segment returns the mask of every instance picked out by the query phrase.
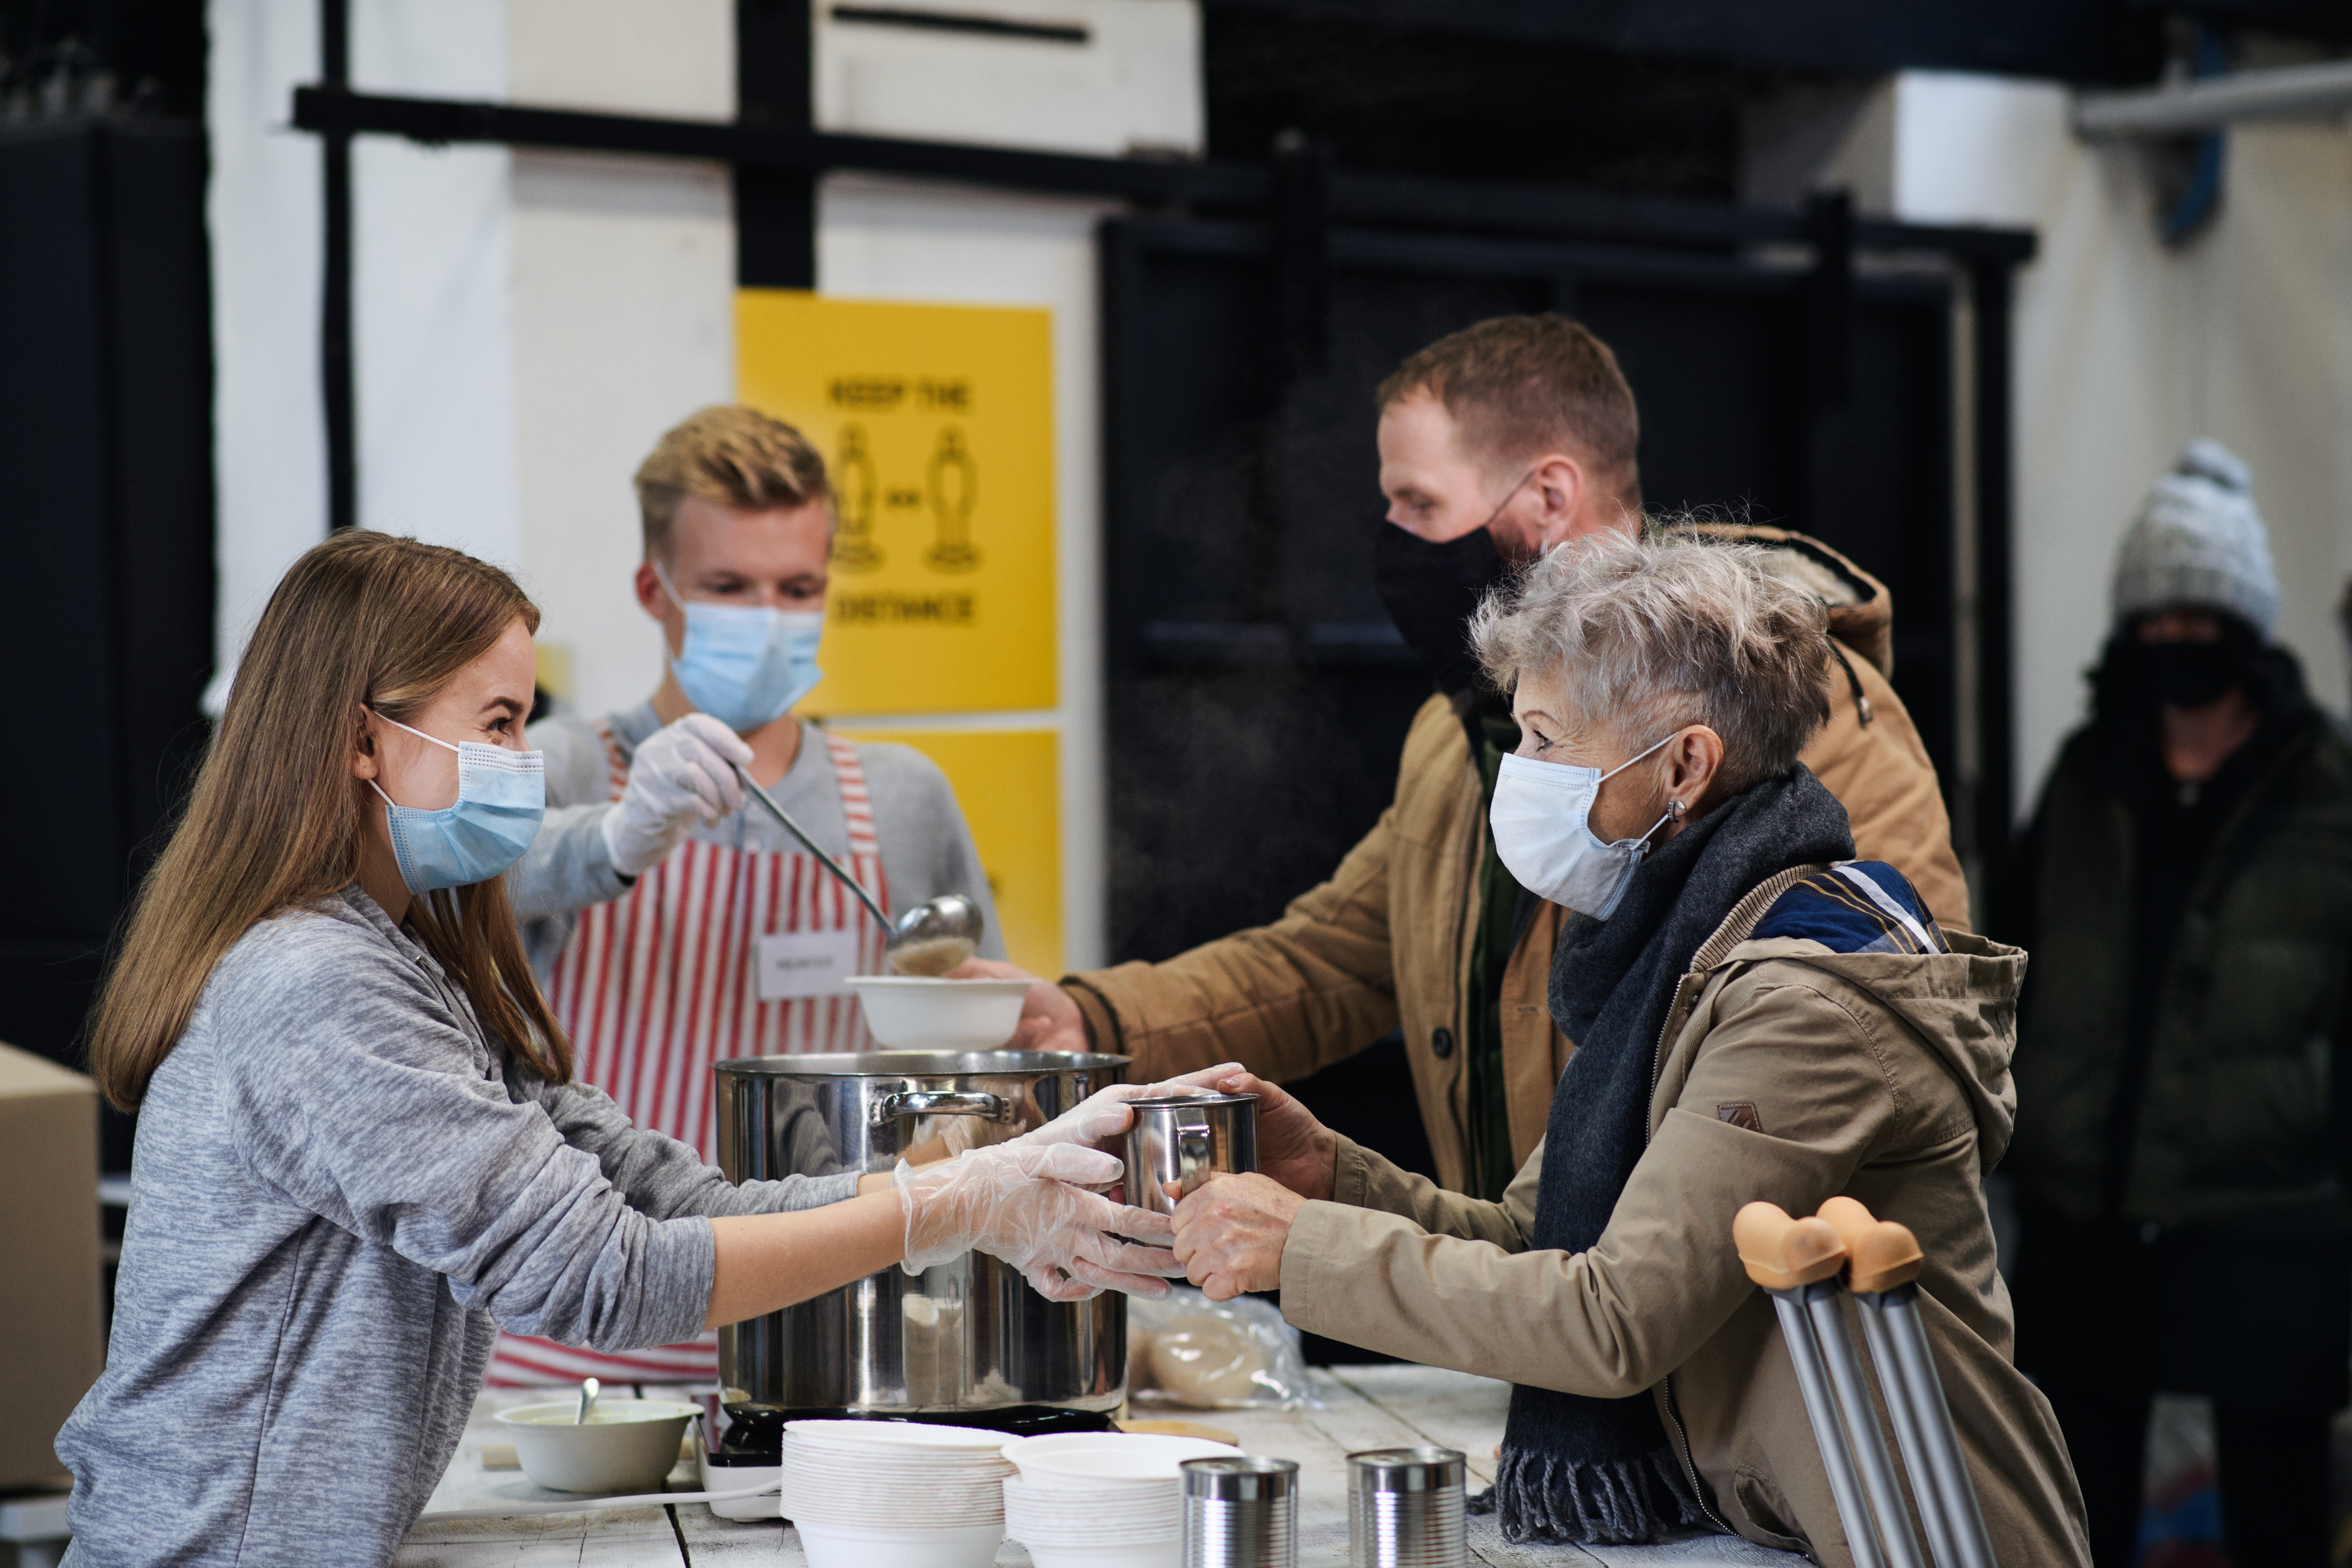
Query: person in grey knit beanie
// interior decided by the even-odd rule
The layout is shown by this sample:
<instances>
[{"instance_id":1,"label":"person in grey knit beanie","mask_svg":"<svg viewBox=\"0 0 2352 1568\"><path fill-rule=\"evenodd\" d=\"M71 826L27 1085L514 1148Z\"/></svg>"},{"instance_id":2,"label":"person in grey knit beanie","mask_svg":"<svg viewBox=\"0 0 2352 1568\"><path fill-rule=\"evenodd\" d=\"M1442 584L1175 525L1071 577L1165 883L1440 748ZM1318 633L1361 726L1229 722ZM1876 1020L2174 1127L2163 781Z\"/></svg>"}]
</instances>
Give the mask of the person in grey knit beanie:
<instances>
[{"instance_id":1,"label":"person in grey knit beanie","mask_svg":"<svg viewBox=\"0 0 2352 1568\"><path fill-rule=\"evenodd\" d=\"M2267 640L2277 620L2280 593L2265 528L2251 495L2251 472L2242 459L2217 441L2202 437L2187 443L2169 471L2157 481L2123 541L2113 588L2115 619L2119 625L2158 609L2190 605L2223 610L2236 616Z\"/></svg>"},{"instance_id":2,"label":"person in grey knit beanie","mask_svg":"<svg viewBox=\"0 0 2352 1568\"><path fill-rule=\"evenodd\" d=\"M2238 1564L2326 1563L2335 1534L2327 1500L2334 1414L2352 1399L2352 1196L2340 1163L2352 1137L2352 994L2343 983L2352 937L2352 738L2311 700L2294 652L2276 638L2282 593L2245 464L2215 441L2195 440L2158 481L2124 539L2114 579L2114 622L2093 681L2089 720L2066 739L1998 886L1990 933L2032 952L2011 1058L2019 1121L2001 1166L2015 1196L2015 1360L2053 1405L2081 1486L2095 1568L2130 1568L2139 1561L2150 1412L2159 1393L2210 1400L2225 1555Z\"/></svg>"}]
</instances>

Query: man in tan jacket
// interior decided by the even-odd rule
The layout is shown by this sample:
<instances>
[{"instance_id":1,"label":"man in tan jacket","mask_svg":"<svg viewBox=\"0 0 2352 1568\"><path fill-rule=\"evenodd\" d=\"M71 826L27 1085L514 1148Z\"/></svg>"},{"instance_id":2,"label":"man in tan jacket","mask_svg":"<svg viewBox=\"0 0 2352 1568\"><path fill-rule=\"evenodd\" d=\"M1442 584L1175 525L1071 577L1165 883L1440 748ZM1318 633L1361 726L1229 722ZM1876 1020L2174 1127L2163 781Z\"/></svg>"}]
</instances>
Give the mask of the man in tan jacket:
<instances>
[{"instance_id":1,"label":"man in tan jacket","mask_svg":"<svg viewBox=\"0 0 2352 1568\"><path fill-rule=\"evenodd\" d=\"M1480 687L1463 626L1483 593L1515 567L1570 539L1642 529L1637 409L1611 350L1579 324L1550 315L1494 319L1444 338L1409 359L1380 391L1380 483L1391 506L1377 542L1382 597L1441 688L1418 713L1404 745L1394 803L1327 882L1299 897L1277 922L1214 941L1161 963L1129 963L1033 987L1019 1043L1033 1048L1121 1051L1144 1080L1236 1058L1272 1081L1296 1080L1349 1058L1391 1029L1402 1029L1430 1143L1445 1187L1496 1198L1540 1139L1553 1087L1573 1048L1546 1015L1544 987L1564 910L1524 892L1494 856L1485 824L1499 760L1518 743L1506 701ZM1968 898L1932 763L1890 682L1892 608L1885 586L1825 545L1781 530L1714 525L1704 531L1767 547L1775 574L1796 581L1829 605L1835 653L1829 721L1801 758L1847 809L1861 855L1898 866L1947 930L1969 929ZM978 963L961 973L1018 975L1013 966Z\"/></svg>"}]
</instances>

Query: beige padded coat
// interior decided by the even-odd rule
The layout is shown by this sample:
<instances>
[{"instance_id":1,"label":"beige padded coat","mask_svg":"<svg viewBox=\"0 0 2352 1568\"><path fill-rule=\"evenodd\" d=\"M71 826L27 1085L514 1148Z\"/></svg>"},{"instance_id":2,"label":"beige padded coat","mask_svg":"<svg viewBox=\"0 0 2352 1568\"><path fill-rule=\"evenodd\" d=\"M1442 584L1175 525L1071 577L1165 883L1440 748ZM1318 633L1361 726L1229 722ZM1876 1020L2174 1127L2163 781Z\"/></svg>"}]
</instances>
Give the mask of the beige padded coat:
<instances>
[{"instance_id":1,"label":"beige padded coat","mask_svg":"<svg viewBox=\"0 0 2352 1568\"><path fill-rule=\"evenodd\" d=\"M1296 900L1278 921L1217 940L1160 963L1133 963L1064 979L1099 1048L1130 1054L1139 1082L1235 1059L1275 1082L1296 1080L1353 1056L1391 1029L1402 1028L1425 1128L1444 1185L1460 1191L1469 1174L1465 1008L1473 933L1478 923L1477 870L1486 842L1482 785L1462 723L1444 698L1433 696L1417 715L1405 743L1393 804L1327 881ZM1885 586L1824 545L1784 531L1744 527L1708 531L1768 547L1770 566L1826 599L1842 658L1829 671L1832 717L1800 757L1847 810L1861 858L1887 861L1904 873L1947 931L1969 930L1968 896L1934 769L1890 682L1892 608ZM1524 1162L1542 1136L1554 1086L1573 1047L1554 1026L1545 1004L1549 963L1565 910L1543 903L1508 961L1501 987L1504 1074L1514 1162Z\"/></svg>"},{"instance_id":2,"label":"beige padded coat","mask_svg":"<svg viewBox=\"0 0 2352 1568\"><path fill-rule=\"evenodd\" d=\"M1770 1301L1747 1278L1731 1241L1732 1216L1748 1201L1768 1199L1801 1216L1841 1192L1915 1230L1926 1255L1919 1308L1999 1562L2051 1565L2088 1563L2081 1498L2050 1405L2011 1365L2012 1320L1982 1195L1981 1177L2007 1146L2016 1108L2009 1073L2022 953L1961 933L1948 954L1841 953L1810 939L1748 937L1775 898L1812 867L1776 876L1748 896L1693 957L1661 1035L1646 1145L1600 1239L1585 1253L1528 1250L1542 1157L1539 1147L1498 1204L1453 1194L1343 1141L1335 1168L1335 1201L1307 1203L1297 1215L1281 1258L1282 1310L1299 1328L1424 1363L1596 1397L1654 1394L1671 1443L1718 1522L1752 1541L1843 1565L1852 1561Z\"/></svg>"}]
</instances>

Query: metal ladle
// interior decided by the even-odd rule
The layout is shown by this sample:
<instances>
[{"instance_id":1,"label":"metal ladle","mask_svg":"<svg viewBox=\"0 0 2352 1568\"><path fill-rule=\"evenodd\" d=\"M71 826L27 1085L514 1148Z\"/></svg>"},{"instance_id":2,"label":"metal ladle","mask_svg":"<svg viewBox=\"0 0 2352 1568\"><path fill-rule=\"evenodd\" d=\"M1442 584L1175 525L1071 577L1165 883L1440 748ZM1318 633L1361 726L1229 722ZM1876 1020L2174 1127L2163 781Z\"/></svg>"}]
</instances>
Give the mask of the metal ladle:
<instances>
[{"instance_id":1,"label":"metal ladle","mask_svg":"<svg viewBox=\"0 0 2352 1568\"><path fill-rule=\"evenodd\" d=\"M810 834L774 801L740 763L732 766L743 784L785 829L819 859L855 895L888 934L885 954L892 967L906 974L928 977L944 975L975 953L984 932L984 918L975 902L961 894L943 894L913 908L895 921L852 874L818 846Z\"/></svg>"}]
</instances>

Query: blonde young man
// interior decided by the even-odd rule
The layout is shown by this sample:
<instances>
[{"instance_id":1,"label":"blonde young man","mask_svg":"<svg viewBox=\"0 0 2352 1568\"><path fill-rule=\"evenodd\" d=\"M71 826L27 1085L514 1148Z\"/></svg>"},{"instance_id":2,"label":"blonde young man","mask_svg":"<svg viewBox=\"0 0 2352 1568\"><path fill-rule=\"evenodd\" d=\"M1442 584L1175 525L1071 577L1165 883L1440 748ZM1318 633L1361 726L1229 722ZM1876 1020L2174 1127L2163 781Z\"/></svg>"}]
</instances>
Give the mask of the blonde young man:
<instances>
[{"instance_id":1,"label":"blonde young man","mask_svg":"<svg viewBox=\"0 0 2352 1568\"><path fill-rule=\"evenodd\" d=\"M1032 987L1023 1044L1131 1054L1138 1077L1155 1078L1234 1058L1272 1081L1294 1080L1351 1057L1390 1029L1402 1027L1426 1129L1444 1186L1496 1200L1542 1136L1554 1087L1574 1047L1550 1020L1545 989L1565 910L1524 891L1495 856L1485 825L1501 759L1519 743L1507 698L1481 689L1465 625L1481 597L1509 571L1569 539L1642 529L1636 403L1608 346L1573 321L1545 315L1493 319L1446 337L1408 359L1380 390L1380 483L1391 508L1376 543L1377 580L1391 615L1439 688L1411 727L1393 805L1327 882L1301 896L1276 923L1218 940L1159 964L1131 963ZM1888 679L1892 614L1885 586L1819 542L1775 529L1716 527L1705 531L1768 546L1771 568L1826 602L1832 617L1831 718L1800 757L1847 809L1861 855L1898 867L1947 930L1969 930L1968 899L1932 764Z\"/></svg>"},{"instance_id":2,"label":"blonde young man","mask_svg":"<svg viewBox=\"0 0 2352 1568\"><path fill-rule=\"evenodd\" d=\"M885 934L850 892L745 794L732 766L740 763L886 907L897 911L950 891L972 897L987 918L989 955L1003 952L990 890L951 787L934 763L904 745L850 742L791 711L816 682L835 515L822 457L796 429L746 407L703 408L664 437L635 474L645 547L632 584L639 606L662 626L666 659L649 700L603 717L561 714L530 727L528 740L545 753L548 811L541 834L510 883L535 968L575 1047L580 1079L609 1091L634 1121L691 1143L715 1164L711 1063L730 1057L874 1048L844 978L882 971ZM613 1359L510 1336L501 1340L490 1373L495 1382L569 1381L588 1373L650 1381L706 1381L716 1374L709 1335L700 1342Z\"/></svg>"}]
</instances>

